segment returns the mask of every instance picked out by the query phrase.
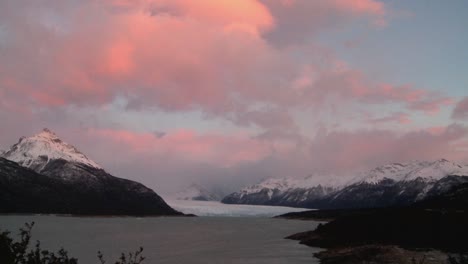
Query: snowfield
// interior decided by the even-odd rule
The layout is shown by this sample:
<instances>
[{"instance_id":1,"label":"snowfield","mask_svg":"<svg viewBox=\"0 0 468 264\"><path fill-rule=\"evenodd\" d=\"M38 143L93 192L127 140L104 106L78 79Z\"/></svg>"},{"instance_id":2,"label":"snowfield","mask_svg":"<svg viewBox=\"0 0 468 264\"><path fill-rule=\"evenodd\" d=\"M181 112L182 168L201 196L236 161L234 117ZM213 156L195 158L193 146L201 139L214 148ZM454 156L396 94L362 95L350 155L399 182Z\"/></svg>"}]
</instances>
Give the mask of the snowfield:
<instances>
[{"instance_id":1,"label":"snowfield","mask_svg":"<svg viewBox=\"0 0 468 264\"><path fill-rule=\"evenodd\" d=\"M271 217L290 212L297 212L310 210L312 209L287 207L273 206L240 205L233 205L212 201L202 201L180 200L165 200L171 207L186 214L194 214L198 216L214 216L237 217Z\"/></svg>"},{"instance_id":2,"label":"snowfield","mask_svg":"<svg viewBox=\"0 0 468 264\"><path fill-rule=\"evenodd\" d=\"M455 176L468 176L468 166L463 166L445 159L440 159L435 161L416 161L404 163L394 163L378 167L364 174L362 181L367 183L376 184L385 179L391 179L400 182L406 181L406 182L418 179L428 182L434 182L440 180L445 177L450 175Z\"/></svg>"},{"instance_id":3,"label":"snowfield","mask_svg":"<svg viewBox=\"0 0 468 264\"><path fill-rule=\"evenodd\" d=\"M16 162L22 166L35 170L39 172L52 160L62 159L71 162L81 163L96 169L102 169L97 163L91 160L73 146L63 141L53 132L46 128L43 131L31 137L22 137L18 143L14 145L8 151L1 153L0 151L0 155L5 158Z\"/></svg>"}]
</instances>

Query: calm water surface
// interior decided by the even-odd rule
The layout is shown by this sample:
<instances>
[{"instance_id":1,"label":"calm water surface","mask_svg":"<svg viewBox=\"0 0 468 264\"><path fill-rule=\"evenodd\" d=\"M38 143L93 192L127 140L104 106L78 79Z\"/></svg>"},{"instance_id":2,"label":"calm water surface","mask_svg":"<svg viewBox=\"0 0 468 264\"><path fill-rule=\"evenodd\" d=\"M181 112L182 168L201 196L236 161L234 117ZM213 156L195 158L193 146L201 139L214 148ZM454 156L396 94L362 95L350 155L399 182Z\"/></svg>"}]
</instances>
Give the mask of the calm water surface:
<instances>
[{"instance_id":1,"label":"calm water surface","mask_svg":"<svg viewBox=\"0 0 468 264\"><path fill-rule=\"evenodd\" d=\"M114 262L121 251L134 251L140 246L144 247L145 264L172 263L176 264L193 263L221 263L225 264L234 263L266 263L270 264L281 263L319 263L312 255L319 250L300 245L295 241L282 239L287 235L316 228L317 222L265 218L217 217L176 218L172 217L148 218L90 218L47 216L0 216L0 230L9 229L15 236L23 223L34 221L33 240L40 240L43 248L57 250L62 246L69 251L69 255L78 258L80 264L98 263L96 255L98 250L102 251L109 264Z\"/></svg>"}]
</instances>

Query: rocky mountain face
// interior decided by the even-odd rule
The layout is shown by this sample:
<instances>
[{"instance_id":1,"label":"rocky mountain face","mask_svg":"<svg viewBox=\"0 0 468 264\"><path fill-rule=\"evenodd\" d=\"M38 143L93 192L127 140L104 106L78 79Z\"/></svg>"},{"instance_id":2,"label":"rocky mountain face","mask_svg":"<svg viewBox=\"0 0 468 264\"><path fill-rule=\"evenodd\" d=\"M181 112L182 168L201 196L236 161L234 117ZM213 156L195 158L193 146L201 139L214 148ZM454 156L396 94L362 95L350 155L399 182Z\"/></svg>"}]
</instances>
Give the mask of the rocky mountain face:
<instances>
[{"instance_id":1,"label":"rocky mountain face","mask_svg":"<svg viewBox=\"0 0 468 264\"><path fill-rule=\"evenodd\" d=\"M294 184L290 184L288 178L275 184L270 180L246 188L227 196L221 201L227 203L281 205L325 209L350 208L366 208L410 205L420 201L446 193L454 187L468 182L468 167L442 159L431 162L412 162L403 164L395 163L379 167L358 176L343 185L332 184L309 186L305 180L298 181Z\"/></svg>"},{"instance_id":2,"label":"rocky mountain face","mask_svg":"<svg viewBox=\"0 0 468 264\"><path fill-rule=\"evenodd\" d=\"M23 167L16 163L0 157L0 213L56 213L65 212L66 203L63 198L68 196L68 186L62 181L51 178L37 173L32 170Z\"/></svg>"},{"instance_id":3,"label":"rocky mountain face","mask_svg":"<svg viewBox=\"0 0 468 264\"><path fill-rule=\"evenodd\" d=\"M152 190L139 183L110 175L96 163L88 158L74 147L64 142L49 130L46 129L37 135L27 138L23 138L9 150L3 153L0 162L0 211L6 213L53 213L99 215L182 215L173 209L157 194Z\"/></svg>"}]
</instances>

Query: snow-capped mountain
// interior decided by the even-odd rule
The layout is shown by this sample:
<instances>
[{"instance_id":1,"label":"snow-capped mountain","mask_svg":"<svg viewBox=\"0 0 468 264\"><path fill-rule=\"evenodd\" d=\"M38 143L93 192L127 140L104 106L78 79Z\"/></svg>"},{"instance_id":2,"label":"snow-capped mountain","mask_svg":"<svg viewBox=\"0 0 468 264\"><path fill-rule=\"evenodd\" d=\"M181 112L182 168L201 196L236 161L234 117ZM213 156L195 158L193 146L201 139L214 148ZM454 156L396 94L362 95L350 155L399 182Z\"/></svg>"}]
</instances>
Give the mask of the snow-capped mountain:
<instances>
[{"instance_id":1,"label":"snow-capped mountain","mask_svg":"<svg viewBox=\"0 0 468 264\"><path fill-rule=\"evenodd\" d=\"M257 184L243 188L238 192L233 193L223 198L222 202L232 204L245 204L268 205L291 206L300 207L308 201L318 199L334 192L338 190L344 186L346 181L333 175L311 175L305 178L275 178L267 179Z\"/></svg>"},{"instance_id":2,"label":"snow-capped mountain","mask_svg":"<svg viewBox=\"0 0 468 264\"><path fill-rule=\"evenodd\" d=\"M22 166L32 169L39 172L43 170L48 163L54 160L63 160L76 163L83 164L90 167L98 169L103 169L96 163L88 158L73 146L63 141L53 132L46 128L43 131L31 137L24 137L20 138L19 142L14 145L7 151L0 156L16 162Z\"/></svg>"},{"instance_id":3,"label":"snow-capped mountain","mask_svg":"<svg viewBox=\"0 0 468 264\"><path fill-rule=\"evenodd\" d=\"M378 183L386 179L394 180L398 182L403 181L411 181L419 179L429 182L437 181L449 175L456 176L468 176L468 167L457 164L444 159L433 161L418 161L406 163L394 163L387 165L378 167L362 175L362 179L361 182L370 183Z\"/></svg>"},{"instance_id":4,"label":"snow-capped mountain","mask_svg":"<svg viewBox=\"0 0 468 264\"><path fill-rule=\"evenodd\" d=\"M468 182L468 167L443 159L433 161L418 161L406 163L395 163L378 167L364 174L355 182L320 201L316 201L308 206L325 206L329 208L341 208L401 206L410 205L428 198L441 195L449 191L453 188L461 184Z\"/></svg>"},{"instance_id":5,"label":"snow-capped mountain","mask_svg":"<svg viewBox=\"0 0 468 264\"><path fill-rule=\"evenodd\" d=\"M263 181L258 184L252 185L242 189L245 194L255 193L262 189L276 189L280 191L286 191L290 189L306 189L315 187L319 185L327 188L338 189L346 185L350 181L345 178L334 175L328 174L323 175L321 174L312 174L304 178L269 178Z\"/></svg>"},{"instance_id":6,"label":"snow-capped mountain","mask_svg":"<svg viewBox=\"0 0 468 264\"><path fill-rule=\"evenodd\" d=\"M177 200L186 200L205 201L218 201L223 197L221 197L216 193L208 191L207 189L197 184L193 184L189 186L189 187L182 191L175 194L174 195L174 199Z\"/></svg>"},{"instance_id":7,"label":"snow-capped mountain","mask_svg":"<svg viewBox=\"0 0 468 264\"><path fill-rule=\"evenodd\" d=\"M434 161L420 161L405 163L395 163L381 166L353 177L348 180L336 180L332 177L321 177L314 175L301 180L291 179L269 179L258 184L247 187L235 193L226 196L222 201L226 203L253 204L283 205L313 208L341 208L374 207L406 205L431 197L436 196L448 191L455 186L468 182L468 167L451 162L444 159Z\"/></svg>"},{"instance_id":8,"label":"snow-capped mountain","mask_svg":"<svg viewBox=\"0 0 468 264\"><path fill-rule=\"evenodd\" d=\"M71 145L64 142L54 133L45 128L40 134L27 138L22 138L0 157L0 194L0 202L7 210L1 212L90 214L109 215L178 215L182 214L172 209L157 193L140 183L110 175L96 163L88 158ZM60 193L59 201L51 201L57 198L53 193ZM47 204L38 205L39 201Z\"/></svg>"}]
</instances>

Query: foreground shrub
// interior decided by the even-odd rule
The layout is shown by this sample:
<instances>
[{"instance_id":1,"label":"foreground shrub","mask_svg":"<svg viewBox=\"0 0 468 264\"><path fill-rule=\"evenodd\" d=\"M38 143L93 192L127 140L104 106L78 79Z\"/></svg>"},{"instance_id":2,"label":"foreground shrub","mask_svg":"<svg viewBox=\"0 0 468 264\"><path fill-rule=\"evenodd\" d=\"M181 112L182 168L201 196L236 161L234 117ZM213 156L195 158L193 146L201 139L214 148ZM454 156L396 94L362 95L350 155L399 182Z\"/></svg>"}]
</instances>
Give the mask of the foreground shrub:
<instances>
[{"instance_id":1,"label":"foreground shrub","mask_svg":"<svg viewBox=\"0 0 468 264\"><path fill-rule=\"evenodd\" d=\"M10 236L10 231L0 231L0 263L3 264L77 264L79 261L75 258L68 257L68 252L62 248L57 252L53 252L41 249L41 245L39 241L37 241L34 247L28 251L31 240L31 232L35 222L30 223L26 223L24 228L20 228L19 233L20 240L16 243ZM122 253L118 261L114 262L114 264L142 264L145 258L141 255L143 251L142 246L140 249L133 253ZM105 264L106 262L100 250L98 253L98 258L101 264Z\"/></svg>"}]
</instances>

